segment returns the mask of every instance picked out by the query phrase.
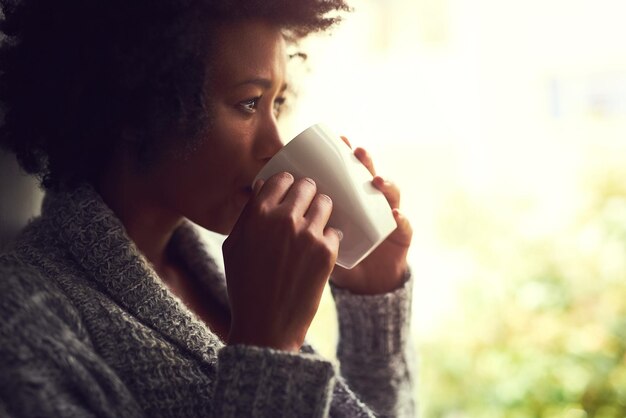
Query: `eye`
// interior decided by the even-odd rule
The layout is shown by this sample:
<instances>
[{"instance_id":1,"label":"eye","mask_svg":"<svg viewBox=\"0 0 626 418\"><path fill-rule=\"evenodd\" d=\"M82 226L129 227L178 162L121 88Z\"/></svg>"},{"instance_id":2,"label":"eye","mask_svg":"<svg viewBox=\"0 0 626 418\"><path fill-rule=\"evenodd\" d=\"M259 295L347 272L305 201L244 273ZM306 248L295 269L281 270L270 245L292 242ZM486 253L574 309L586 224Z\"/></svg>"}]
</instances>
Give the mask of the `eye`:
<instances>
[{"instance_id":1,"label":"eye","mask_svg":"<svg viewBox=\"0 0 626 418\"><path fill-rule=\"evenodd\" d=\"M260 99L260 95L259 97L255 97L238 103L238 106L243 112L251 114L255 112L258 106L258 103Z\"/></svg>"},{"instance_id":2,"label":"eye","mask_svg":"<svg viewBox=\"0 0 626 418\"><path fill-rule=\"evenodd\" d=\"M287 98L283 97L277 97L274 101L273 106L273 110L276 118L280 117L281 110Z\"/></svg>"}]
</instances>

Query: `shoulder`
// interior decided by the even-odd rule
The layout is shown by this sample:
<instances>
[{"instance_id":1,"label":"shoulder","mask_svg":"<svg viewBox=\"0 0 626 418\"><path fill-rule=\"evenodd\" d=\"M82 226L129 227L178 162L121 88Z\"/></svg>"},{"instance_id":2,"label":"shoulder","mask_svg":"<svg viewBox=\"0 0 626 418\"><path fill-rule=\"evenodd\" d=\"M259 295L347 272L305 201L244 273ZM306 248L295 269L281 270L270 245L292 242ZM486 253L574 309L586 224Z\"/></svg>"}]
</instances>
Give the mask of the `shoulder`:
<instances>
[{"instance_id":1,"label":"shoulder","mask_svg":"<svg viewBox=\"0 0 626 418\"><path fill-rule=\"evenodd\" d=\"M49 278L38 268L27 263L16 253L0 254L0 314L4 320L0 324L0 334L8 338L16 337L26 331L35 332L42 335L48 332L58 331L60 326L80 331L80 316L70 300L54 281Z\"/></svg>"},{"instance_id":2,"label":"shoulder","mask_svg":"<svg viewBox=\"0 0 626 418\"><path fill-rule=\"evenodd\" d=\"M141 416L139 408L128 389L110 367L95 352L78 312L71 301L57 285L38 268L13 255L0 255L0 359L0 412L4 408L18 416Z\"/></svg>"}]
</instances>

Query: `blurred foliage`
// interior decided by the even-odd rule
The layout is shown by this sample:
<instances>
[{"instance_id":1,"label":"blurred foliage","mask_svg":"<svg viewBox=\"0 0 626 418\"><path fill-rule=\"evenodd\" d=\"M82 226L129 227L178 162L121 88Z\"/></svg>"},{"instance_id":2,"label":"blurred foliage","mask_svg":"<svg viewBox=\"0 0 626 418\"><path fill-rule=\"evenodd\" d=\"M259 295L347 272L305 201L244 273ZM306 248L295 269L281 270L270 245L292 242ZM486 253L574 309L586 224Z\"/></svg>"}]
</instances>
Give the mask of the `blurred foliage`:
<instances>
[{"instance_id":1,"label":"blurred foliage","mask_svg":"<svg viewBox=\"0 0 626 418\"><path fill-rule=\"evenodd\" d=\"M448 202L449 211L442 215L441 231L458 250L466 252L481 266L463 289L457 318L452 319L434 336L420 343L420 398L422 418L560 417L569 418L626 418L626 170L605 170L583 186L584 202L571 218L558 229L541 234L533 232L533 213L532 202L518 202L500 210L487 210L478 198L460 194Z\"/></svg>"}]
</instances>

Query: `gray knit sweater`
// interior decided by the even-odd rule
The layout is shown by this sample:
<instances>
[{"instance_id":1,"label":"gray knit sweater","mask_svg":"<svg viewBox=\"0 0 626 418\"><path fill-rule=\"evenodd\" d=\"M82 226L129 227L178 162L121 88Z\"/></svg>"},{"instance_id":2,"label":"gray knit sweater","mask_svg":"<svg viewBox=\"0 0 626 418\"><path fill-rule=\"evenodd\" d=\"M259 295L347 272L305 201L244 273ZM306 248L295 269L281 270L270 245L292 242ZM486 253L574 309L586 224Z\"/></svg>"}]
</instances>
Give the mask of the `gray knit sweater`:
<instances>
[{"instance_id":1,"label":"gray knit sweater","mask_svg":"<svg viewBox=\"0 0 626 418\"><path fill-rule=\"evenodd\" d=\"M410 280L394 293L375 296L358 296L333 288L341 328L338 352L340 371L306 345L300 354L250 346L226 346L206 325L195 317L165 286L125 232L123 225L90 186L83 186L71 192L47 193L41 216L29 224L11 250L0 257L0 416L19 417L322 417L414 416L411 376L406 348L410 313ZM186 221L175 233L170 244L195 277L215 299L228 306L225 283L193 225Z\"/></svg>"}]
</instances>

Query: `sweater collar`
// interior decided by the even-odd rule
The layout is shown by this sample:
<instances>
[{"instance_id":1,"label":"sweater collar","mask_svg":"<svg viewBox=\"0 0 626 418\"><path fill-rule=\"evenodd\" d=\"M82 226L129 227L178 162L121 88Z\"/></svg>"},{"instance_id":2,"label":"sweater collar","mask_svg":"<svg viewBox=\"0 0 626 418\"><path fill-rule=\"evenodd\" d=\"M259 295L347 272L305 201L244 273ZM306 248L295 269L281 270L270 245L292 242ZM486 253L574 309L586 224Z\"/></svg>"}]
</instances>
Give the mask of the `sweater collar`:
<instances>
[{"instance_id":1,"label":"sweater collar","mask_svg":"<svg viewBox=\"0 0 626 418\"><path fill-rule=\"evenodd\" d=\"M181 301L168 290L147 260L128 236L122 223L90 185L82 185L70 191L48 192L44 200L42 213L54 226L58 238L101 291L146 325L164 335L167 339L207 361L215 358L215 350L223 344L210 330L187 309ZM222 303L226 303L225 282L217 276L213 260L206 250L191 222L186 221L176 230L171 243L195 276L204 282Z\"/></svg>"}]
</instances>

